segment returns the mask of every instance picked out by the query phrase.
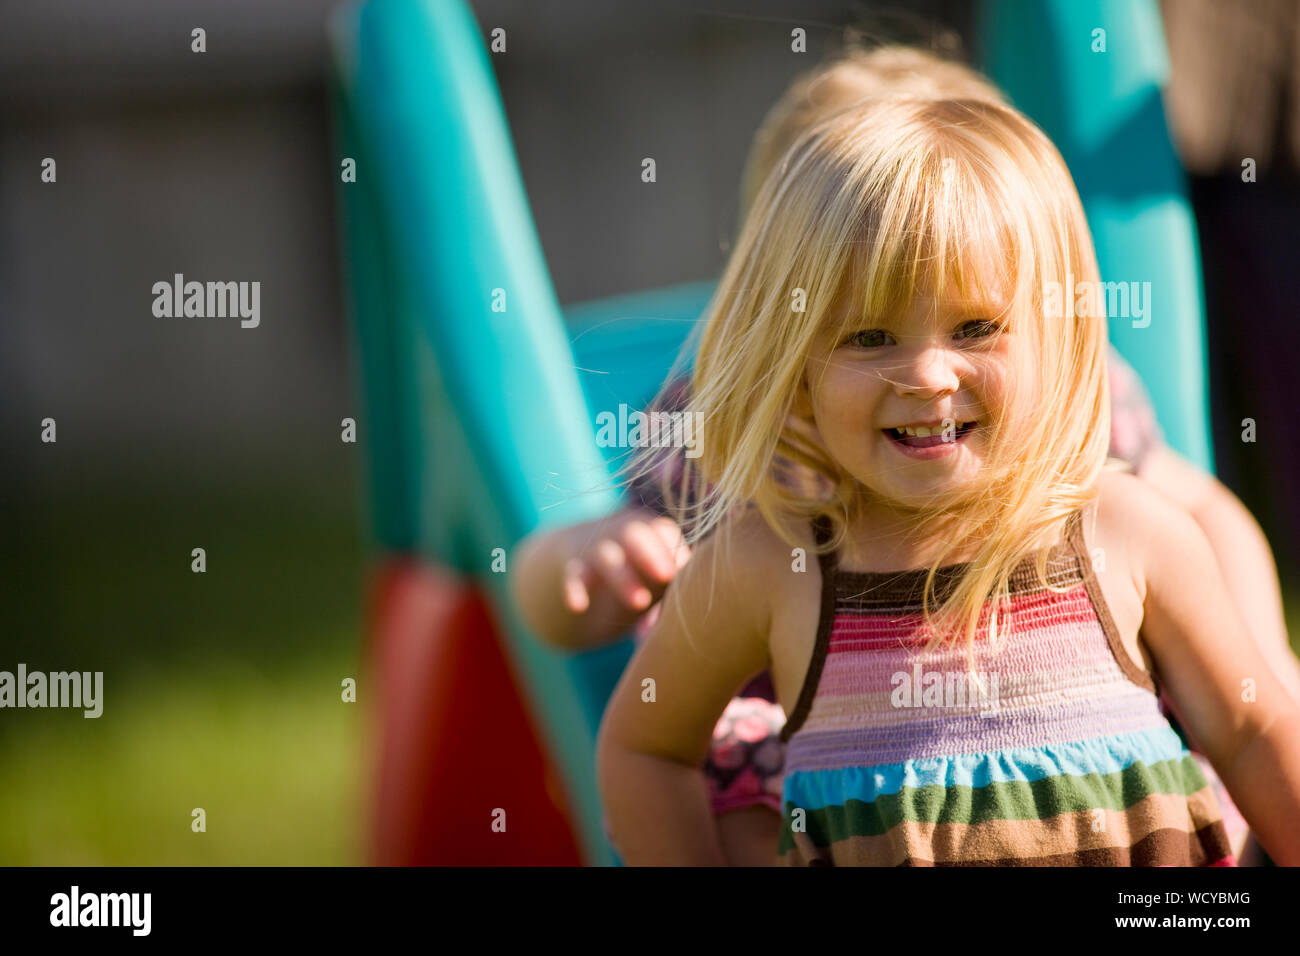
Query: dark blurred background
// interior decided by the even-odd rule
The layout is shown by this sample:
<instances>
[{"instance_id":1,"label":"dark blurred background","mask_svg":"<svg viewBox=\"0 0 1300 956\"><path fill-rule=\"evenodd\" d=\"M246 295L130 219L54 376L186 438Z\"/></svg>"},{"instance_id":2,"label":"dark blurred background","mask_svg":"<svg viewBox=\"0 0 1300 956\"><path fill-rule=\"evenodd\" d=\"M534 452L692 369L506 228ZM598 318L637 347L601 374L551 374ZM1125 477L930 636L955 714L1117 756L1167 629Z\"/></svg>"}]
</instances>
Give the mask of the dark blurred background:
<instances>
[{"instance_id":1,"label":"dark blurred background","mask_svg":"<svg viewBox=\"0 0 1300 956\"><path fill-rule=\"evenodd\" d=\"M340 442L340 419L358 414L341 291L324 25L331 0L49 1L0 3L0 428L5 536L0 669L105 671L105 717L86 721L75 711L0 711L0 864L359 863L368 762L364 711L339 702L340 680L358 675L365 557L359 446ZM561 303L718 275L735 226L742 161L761 117L794 76L839 47L846 33L915 43L967 59L973 7L959 2L892 3L737 1L471 0L482 31L506 27L510 52L493 58L534 216ZM1290 611L1300 517L1300 467L1287 396L1300 353L1291 294L1298 245L1296 3L1267 1L1254 14L1271 20L1241 41L1272 44L1254 59L1205 55L1199 30L1172 31L1176 131L1192 166L1205 255L1219 472L1261 519L1281 562ZM261 327L241 330L236 319L155 319L151 286L178 273L200 280L261 281ZM1258 124L1198 125L1199 103L1230 112L1236 97L1269 104ZM653 206L630 169L653 153L660 173ZM1239 157L1258 156L1261 181L1242 191ZM791 26L808 29L808 56L787 54ZM1259 421L1259 443L1243 446L1238 422L1248 415ZM1203 25L1231 5L1189 1ZM190 832L192 808L207 809L208 832ZM40 182L43 158L57 160L57 184ZM192 548L206 548L207 573L191 573ZM206 29L207 53L190 52L192 28ZM41 443L41 422L56 419L58 443Z\"/></svg>"}]
</instances>

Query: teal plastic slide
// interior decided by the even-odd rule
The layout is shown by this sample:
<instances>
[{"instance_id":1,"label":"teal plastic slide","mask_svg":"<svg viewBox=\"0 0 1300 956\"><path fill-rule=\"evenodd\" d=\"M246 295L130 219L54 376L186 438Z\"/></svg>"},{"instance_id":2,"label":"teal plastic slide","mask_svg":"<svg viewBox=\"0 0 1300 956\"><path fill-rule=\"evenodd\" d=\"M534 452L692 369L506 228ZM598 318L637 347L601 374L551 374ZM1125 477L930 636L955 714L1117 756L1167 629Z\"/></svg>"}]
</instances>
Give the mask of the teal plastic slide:
<instances>
[{"instance_id":1,"label":"teal plastic slide","mask_svg":"<svg viewBox=\"0 0 1300 956\"><path fill-rule=\"evenodd\" d=\"M1103 282L1121 284L1131 292L1126 310L1122 293L1116 299L1121 315L1110 315L1110 339L1138 373L1149 393L1169 445L1206 470L1213 470L1199 249L1193 213L1187 200L1185 177L1170 138L1160 93L1170 70L1157 0L1000 0L982 4L978 39L983 69L1055 141L1074 176L1092 231Z\"/></svg>"},{"instance_id":2,"label":"teal plastic slide","mask_svg":"<svg viewBox=\"0 0 1300 956\"><path fill-rule=\"evenodd\" d=\"M598 411L643 406L655 393L712 292L713 282L678 285L560 309L537 238L494 76L487 36L462 0L372 0L340 8L331 21L339 157L355 160L356 178L340 185L357 372L364 405L370 525L378 548L444 565L480 582L497 613L503 640L531 714L564 782L584 857L593 864L617 860L605 838L594 775L594 743L602 708L631 651L628 642L587 654L563 655L544 649L524 628L506 595L506 575L493 570L494 559L535 528L592 519L620 504L608 455L596 445L594 423ZM1073 171L1088 213L1104 278L1150 291L1111 322L1111 338L1147 384L1169 443L1203 467L1210 464L1202 305L1194 224L1161 108L1160 89L1168 68L1155 0L1000 0L982 5L976 42L987 73L1056 140Z\"/></svg>"}]
</instances>

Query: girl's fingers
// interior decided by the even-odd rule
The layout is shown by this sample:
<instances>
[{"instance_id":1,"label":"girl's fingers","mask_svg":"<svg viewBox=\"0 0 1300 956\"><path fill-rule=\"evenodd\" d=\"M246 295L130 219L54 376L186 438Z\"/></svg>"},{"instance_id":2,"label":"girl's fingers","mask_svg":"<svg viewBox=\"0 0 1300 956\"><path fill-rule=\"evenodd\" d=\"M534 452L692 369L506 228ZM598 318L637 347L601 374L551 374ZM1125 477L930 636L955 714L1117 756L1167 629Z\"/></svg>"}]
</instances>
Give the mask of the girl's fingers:
<instances>
[{"instance_id":1,"label":"girl's fingers","mask_svg":"<svg viewBox=\"0 0 1300 956\"><path fill-rule=\"evenodd\" d=\"M659 517L650 522L650 527L667 547L672 557L675 569L680 570L690 558L691 550L685 540L680 528L675 521L667 517Z\"/></svg>"},{"instance_id":2,"label":"girl's fingers","mask_svg":"<svg viewBox=\"0 0 1300 956\"><path fill-rule=\"evenodd\" d=\"M639 574L642 580L655 585L665 585L674 577L677 568L673 554L660 535L644 522L635 521L627 523L622 530L620 543L628 560Z\"/></svg>"},{"instance_id":3,"label":"girl's fingers","mask_svg":"<svg viewBox=\"0 0 1300 956\"><path fill-rule=\"evenodd\" d=\"M643 611L650 607L658 593L670 582L689 557L690 551L674 521L667 518L657 518L651 521L631 520L616 530L617 540L611 537L595 542L584 559L577 557L566 564L564 583L566 605L572 613L583 613L591 607L594 588L608 588L623 605L634 611Z\"/></svg>"},{"instance_id":4,"label":"girl's fingers","mask_svg":"<svg viewBox=\"0 0 1300 956\"><path fill-rule=\"evenodd\" d=\"M652 596L628 562L623 548L613 540L605 539L598 542L593 550L591 562L595 572L626 606L634 610L645 610L652 603Z\"/></svg>"},{"instance_id":5,"label":"girl's fingers","mask_svg":"<svg viewBox=\"0 0 1300 956\"><path fill-rule=\"evenodd\" d=\"M564 569L563 583L565 604L569 611L576 614L584 613L590 607L590 595L588 589L588 581L589 573L585 562L580 559L576 558L567 562Z\"/></svg>"}]
</instances>

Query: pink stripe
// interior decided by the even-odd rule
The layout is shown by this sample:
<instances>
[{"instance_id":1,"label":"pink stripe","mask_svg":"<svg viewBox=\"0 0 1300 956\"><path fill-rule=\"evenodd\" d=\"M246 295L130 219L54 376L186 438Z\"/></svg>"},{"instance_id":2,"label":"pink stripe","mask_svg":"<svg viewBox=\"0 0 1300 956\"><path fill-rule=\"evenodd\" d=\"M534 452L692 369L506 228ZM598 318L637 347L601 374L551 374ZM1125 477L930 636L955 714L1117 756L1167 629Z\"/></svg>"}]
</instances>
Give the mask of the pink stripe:
<instances>
[{"instance_id":1,"label":"pink stripe","mask_svg":"<svg viewBox=\"0 0 1300 956\"><path fill-rule=\"evenodd\" d=\"M1030 648L1010 648L1000 656L975 651L975 670L990 674L997 673L1003 693L1015 686L1049 687L1048 682L1068 687L1100 682L1130 682L1119 668L1099 626L1089 627L1079 624L1040 634L1040 645ZM901 671L911 674L917 655L898 649L857 656L849 654L828 655L818 686L818 696L891 691L893 675ZM922 661L925 673L964 674L967 668L964 649L952 648Z\"/></svg>"},{"instance_id":2,"label":"pink stripe","mask_svg":"<svg viewBox=\"0 0 1300 956\"><path fill-rule=\"evenodd\" d=\"M872 612L846 611L842 609L836 611L828 649L830 654L911 646L923 647L928 635L915 633L922 627L922 616L915 613L892 617ZM1084 588L1080 586L1065 594L1039 593L1012 598L1010 611L1011 629L1005 637L1012 639L1017 635L1061 624L1080 622L1098 623L1096 614ZM977 647L983 640L977 639Z\"/></svg>"}]
</instances>

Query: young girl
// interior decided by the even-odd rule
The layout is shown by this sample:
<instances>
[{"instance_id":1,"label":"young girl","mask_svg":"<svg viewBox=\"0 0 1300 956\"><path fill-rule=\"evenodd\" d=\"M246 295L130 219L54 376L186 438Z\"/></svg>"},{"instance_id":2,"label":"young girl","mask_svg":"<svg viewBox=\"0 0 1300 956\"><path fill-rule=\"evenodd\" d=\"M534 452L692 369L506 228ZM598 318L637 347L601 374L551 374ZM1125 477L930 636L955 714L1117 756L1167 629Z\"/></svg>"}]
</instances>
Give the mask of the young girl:
<instances>
[{"instance_id":1,"label":"young girl","mask_svg":"<svg viewBox=\"0 0 1300 956\"><path fill-rule=\"evenodd\" d=\"M627 863L723 863L701 767L719 714L751 675L770 668L777 700L788 715L780 858L791 864L1232 864L1216 796L1157 706L1157 685L1224 780L1265 847L1281 863L1300 863L1300 839L1286 825L1300 798L1300 715L1243 632L1205 538L1190 517L1130 476L1104 472L1108 427L1104 315L1066 313L1056 291L1098 281L1087 226L1067 170L1043 133L1012 109L987 101L891 99L852 108L806 133L762 187L710 309L693 376L693 409L705 417L689 524L697 550L669 587L664 610L612 697L601 731L597 768L613 835ZM773 474L777 456L820 471L830 494L809 497Z\"/></svg>"}]
</instances>

